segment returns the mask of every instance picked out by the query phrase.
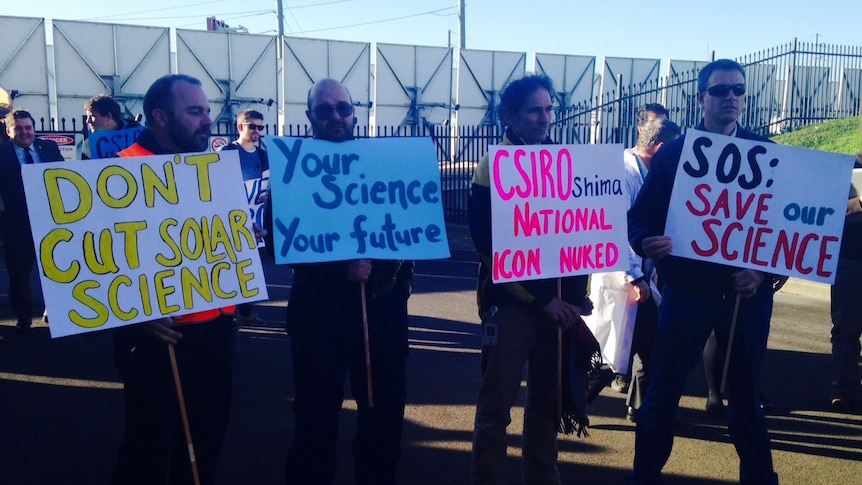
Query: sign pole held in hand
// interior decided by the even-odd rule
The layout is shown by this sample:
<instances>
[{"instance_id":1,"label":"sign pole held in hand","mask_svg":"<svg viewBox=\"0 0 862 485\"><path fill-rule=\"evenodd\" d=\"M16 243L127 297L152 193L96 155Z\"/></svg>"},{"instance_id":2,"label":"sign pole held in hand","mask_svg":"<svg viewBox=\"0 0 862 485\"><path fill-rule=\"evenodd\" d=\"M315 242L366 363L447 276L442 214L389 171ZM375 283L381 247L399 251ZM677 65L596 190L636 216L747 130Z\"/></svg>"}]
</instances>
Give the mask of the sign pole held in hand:
<instances>
[{"instance_id":1,"label":"sign pole held in hand","mask_svg":"<svg viewBox=\"0 0 862 485\"><path fill-rule=\"evenodd\" d=\"M185 405L175 352L173 344L168 344L168 347L178 400L187 445L191 468L195 485L200 485L200 480L197 468L192 437Z\"/></svg>"},{"instance_id":2,"label":"sign pole held in hand","mask_svg":"<svg viewBox=\"0 0 862 485\"><path fill-rule=\"evenodd\" d=\"M563 331L562 327L558 325L557 330L557 385L556 422L561 422L562 418L562 394L563 390L562 377L562 370L563 361L562 357L563 341ZM562 299L561 278L557 278L557 297Z\"/></svg>"},{"instance_id":3,"label":"sign pole held in hand","mask_svg":"<svg viewBox=\"0 0 862 485\"><path fill-rule=\"evenodd\" d=\"M726 354L722 376L720 387L720 393L724 394L729 367L732 347L734 338L741 298L741 294L737 292L735 300L727 346Z\"/></svg>"},{"instance_id":4,"label":"sign pole held in hand","mask_svg":"<svg viewBox=\"0 0 862 485\"><path fill-rule=\"evenodd\" d=\"M369 408L374 408L372 380L372 371L370 353L369 331L368 324L366 298L366 286L364 281L359 284L361 289L362 319L365 357L367 380L368 402Z\"/></svg>"}]
</instances>

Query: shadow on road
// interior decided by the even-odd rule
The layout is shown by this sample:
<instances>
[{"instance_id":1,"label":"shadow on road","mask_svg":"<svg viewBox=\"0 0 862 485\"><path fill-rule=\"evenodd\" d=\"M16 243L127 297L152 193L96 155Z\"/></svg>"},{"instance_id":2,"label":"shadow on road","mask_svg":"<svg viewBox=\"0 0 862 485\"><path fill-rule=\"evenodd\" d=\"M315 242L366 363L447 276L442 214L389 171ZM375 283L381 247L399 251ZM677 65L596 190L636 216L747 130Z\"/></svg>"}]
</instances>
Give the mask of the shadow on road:
<instances>
[{"instance_id":1,"label":"shadow on road","mask_svg":"<svg viewBox=\"0 0 862 485\"><path fill-rule=\"evenodd\" d=\"M8 279L0 266L0 334L14 341L0 345L0 484L106 484L122 431L123 398L117 372L113 367L109 332L102 332L51 340L43 323L24 336L14 333L12 313L6 308ZM474 405L479 383L480 345L474 295L477 260L471 248L457 247L449 260L417 262L416 293L411 301L408 406L405 417L404 452L398 478L405 485L468 484ZM821 308L827 301L795 299L796 305L817 305L818 316L792 320L800 312L777 309L770 344L763 366L763 389L779 409L767 418L773 439L776 467L784 483L854 483L862 471L862 421L859 414L837 414L827 408L828 340L830 325ZM283 464L292 430L291 402L293 393L288 338L283 329L284 310L290 285L290 269L267 262L265 268L271 300L255 305L265 323L242 328L236 358L232 417L219 468L219 484L279 484L284 482ZM667 468L667 484L709 485L735 482L738 463L722 419L709 417L702 411L707 388L700 365L691 374L682 400L674 452ZM590 438L561 437L559 446L562 483L619 484L631 466L634 425L624 420L624 396L606 388L589 409L593 428ZM353 484L350 442L355 425L355 405L347 400L342 414L337 485ZM514 484L519 482L523 392L510 425L510 453L505 463Z\"/></svg>"}]
</instances>

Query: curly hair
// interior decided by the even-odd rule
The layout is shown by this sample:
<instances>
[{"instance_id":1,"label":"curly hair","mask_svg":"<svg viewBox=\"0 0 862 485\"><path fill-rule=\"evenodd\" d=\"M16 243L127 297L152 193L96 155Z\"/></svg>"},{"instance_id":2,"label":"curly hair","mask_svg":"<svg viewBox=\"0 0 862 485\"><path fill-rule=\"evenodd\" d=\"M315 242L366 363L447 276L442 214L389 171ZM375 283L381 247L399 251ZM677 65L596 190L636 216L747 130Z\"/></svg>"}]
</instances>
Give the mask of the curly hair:
<instances>
[{"instance_id":1,"label":"curly hair","mask_svg":"<svg viewBox=\"0 0 862 485\"><path fill-rule=\"evenodd\" d=\"M518 111L525 103L528 96L540 89L547 90L552 100L555 98L555 91L553 87L553 82L549 77L542 75L529 75L511 82L507 85L501 95L499 107L499 113L502 117L506 114L512 114Z\"/></svg>"},{"instance_id":2,"label":"curly hair","mask_svg":"<svg viewBox=\"0 0 862 485\"><path fill-rule=\"evenodd\" d=\"M99 94L88 99L85 103L84 108L85 112L91 113L96 112L103 116L108 115L116 122L118 123L122 121L122 114L120 105L109 95L103 94Z\"/></svg>"}]
</instances>

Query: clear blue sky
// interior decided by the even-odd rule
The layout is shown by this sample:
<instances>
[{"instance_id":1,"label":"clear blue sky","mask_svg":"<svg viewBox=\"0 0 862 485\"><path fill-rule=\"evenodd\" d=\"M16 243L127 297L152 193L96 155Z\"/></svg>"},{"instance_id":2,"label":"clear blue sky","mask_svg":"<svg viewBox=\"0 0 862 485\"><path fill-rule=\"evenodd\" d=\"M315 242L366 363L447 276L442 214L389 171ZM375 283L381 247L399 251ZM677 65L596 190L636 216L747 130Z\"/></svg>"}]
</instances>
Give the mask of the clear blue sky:
<instances>
[{"instance_id":1,"label":"clear blue sky","mask_svg":"<svg viewBox=\"0 0 862 485\"><path fill-rule=\"evenodd\" d=\"M466 47L473 49L527 52L530 60L534 52L584 55L685 60L706 60L710 51L715 51L716 58L742 56L791 42L794 36L800 41L862 46L862 11L859 0L760 0L712 2L664 2L624 0L610 2L602 0L466 0ZM449 39L457 46L459 33L457 0L282 0L284 7L284 28L286 35L312 38L419 45L446 46ZM197 29L206 29L206 17L215 16L232 26L245 26L252 34L274 34L277 28L276 0L150 0L135 2L108 0L41 0L21 1L3 0L2 15L48 18Z\"/></svg>"}]
</instances>

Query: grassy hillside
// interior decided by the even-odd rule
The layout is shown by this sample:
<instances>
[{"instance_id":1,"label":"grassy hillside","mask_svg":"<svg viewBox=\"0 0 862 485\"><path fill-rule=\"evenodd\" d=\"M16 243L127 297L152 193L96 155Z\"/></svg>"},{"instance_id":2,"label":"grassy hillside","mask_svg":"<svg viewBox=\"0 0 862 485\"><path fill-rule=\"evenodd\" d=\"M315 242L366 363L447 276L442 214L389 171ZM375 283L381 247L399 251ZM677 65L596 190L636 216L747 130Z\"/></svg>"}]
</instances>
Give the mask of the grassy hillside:
<instances>
[{"instance_id":1,"label":"grassy hillside","mask_svg":"<svg viewBox=\"0 0 862 485\"><path fill-rule=\"evenodd\" d=\"M779 144L802 147L831 152L850 154L855 154L862 150L862 132L860 128L861 117L855 117L829 121L804 127L792 132L772 137L775 142Z\"/></svg>"}]
</instances>

